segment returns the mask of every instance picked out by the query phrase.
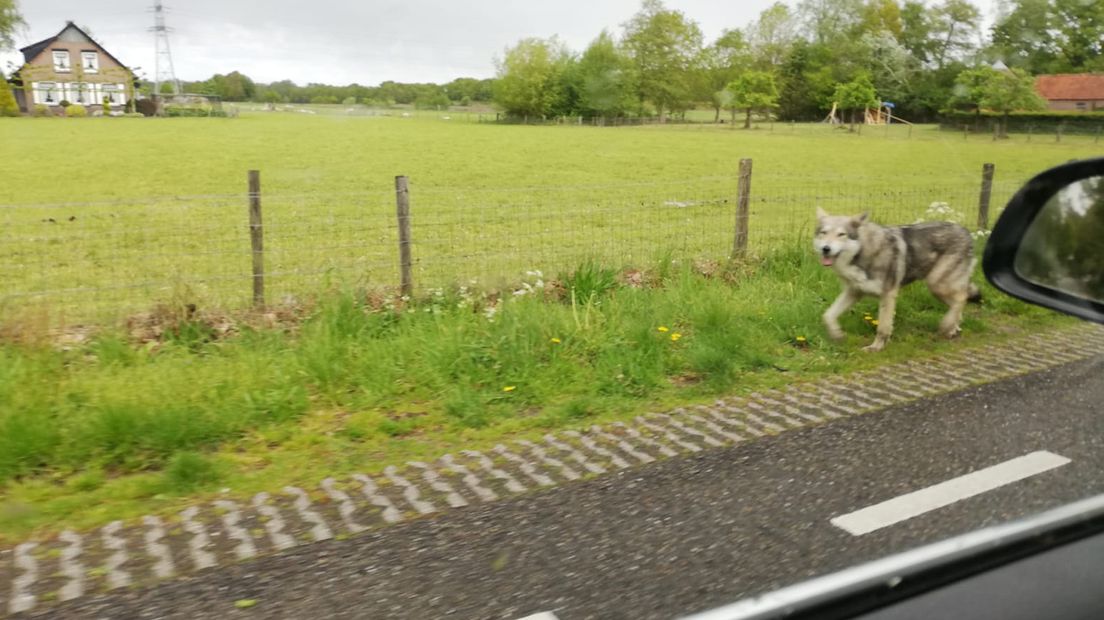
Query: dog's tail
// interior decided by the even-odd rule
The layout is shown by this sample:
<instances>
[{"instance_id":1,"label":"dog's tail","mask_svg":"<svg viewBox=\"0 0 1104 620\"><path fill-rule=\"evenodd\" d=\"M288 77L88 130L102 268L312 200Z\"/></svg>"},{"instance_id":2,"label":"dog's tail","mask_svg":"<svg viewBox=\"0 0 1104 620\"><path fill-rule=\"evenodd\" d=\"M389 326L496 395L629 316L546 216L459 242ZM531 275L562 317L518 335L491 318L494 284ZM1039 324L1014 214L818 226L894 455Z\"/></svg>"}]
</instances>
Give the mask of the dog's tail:
<instances>
[{"instance_id":1,"label":"dog's tail","mask_svg":"<svg viewBox=\"0 0 1104 620\"><path fill-rule=\"evenodd\" d=\"M980 290L977 285L970 281L968 288L968 294L967 301L970 303L981 303L982 299L982 295Z\"/></svg>"}]
</instances>

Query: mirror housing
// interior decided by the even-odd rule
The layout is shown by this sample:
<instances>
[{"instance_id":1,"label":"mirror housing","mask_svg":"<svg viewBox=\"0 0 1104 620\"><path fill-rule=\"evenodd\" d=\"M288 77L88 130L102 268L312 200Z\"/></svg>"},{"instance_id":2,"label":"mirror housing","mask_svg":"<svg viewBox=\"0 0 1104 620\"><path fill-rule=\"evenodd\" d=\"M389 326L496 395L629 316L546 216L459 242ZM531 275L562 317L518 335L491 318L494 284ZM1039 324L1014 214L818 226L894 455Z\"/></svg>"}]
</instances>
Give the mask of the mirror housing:
<instances>
[{"instance_id":1,"label":"mirror housing","mask_svg":"<svg viewBox=\"0 0 1104 620\"><path fill-rule=\"evenodd\" d=\"M1068 163L1043 172L1032 179L1013 196L998 220L984 250L982 265L985 276L997 289L1021 300L1098 323L1104 323L1104 302L1076 295L1057 287L1044 286L1023 276L1016 268L1019 251L1033 224L1048 203L1067 187L1090 177L1104 177L1104 157ZM1100 239L1099 252L1104 256L1104 239Z\"/></svg>"}]
</instances>

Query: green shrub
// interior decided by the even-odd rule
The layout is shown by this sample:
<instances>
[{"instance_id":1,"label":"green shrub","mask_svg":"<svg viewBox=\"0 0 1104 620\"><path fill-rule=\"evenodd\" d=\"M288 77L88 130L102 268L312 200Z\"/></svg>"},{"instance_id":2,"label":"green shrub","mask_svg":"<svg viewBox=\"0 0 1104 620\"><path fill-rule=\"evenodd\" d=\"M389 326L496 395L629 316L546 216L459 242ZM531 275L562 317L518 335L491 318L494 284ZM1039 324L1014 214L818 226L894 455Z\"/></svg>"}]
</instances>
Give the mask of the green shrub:
<instances>
[{"instance_id":1,"label":"green shrub","mask_svg":"<svg viewBox=\"0 0 1104 620\"><path fill-rule=\"evenodd\" d=\"M33 112L32 112L35 117L48 117L53 116L49 106L42 104L36 104L33 108Z\"/></svg>"},{"instance_id":2,"label":"green shrub","mask_svg":"<svg viewBox=\"0 0 1104 620\"><path fill-rule=\"evenodd\" d=\"M15 117L20 115L20 110L11 91L10 86L7 82L2 72L0 72L0 116Z\"/></svg>"},{"instance_id":3,"label":"green shrub","mask_svg":"<svg viewBox=\"0 0 1104 620\"><path fill-rule=\"evenodd\" d=\"M106 116L110 115L112 110L111 105L111 100L109 96L103 97L102 108L103 114Z\"/></svg>"},{"instance_id":4,"label":"green shrub","mask_svg":"<svg viewBox=\"0 0 1104 620\"><path fill-rule=\"evenodd\" d=\"M66 110L66 116L71 117L78 118L87 117L88 113L87 109L83 106L75 104L67 107Z\"/></svg>"}]
</instances>

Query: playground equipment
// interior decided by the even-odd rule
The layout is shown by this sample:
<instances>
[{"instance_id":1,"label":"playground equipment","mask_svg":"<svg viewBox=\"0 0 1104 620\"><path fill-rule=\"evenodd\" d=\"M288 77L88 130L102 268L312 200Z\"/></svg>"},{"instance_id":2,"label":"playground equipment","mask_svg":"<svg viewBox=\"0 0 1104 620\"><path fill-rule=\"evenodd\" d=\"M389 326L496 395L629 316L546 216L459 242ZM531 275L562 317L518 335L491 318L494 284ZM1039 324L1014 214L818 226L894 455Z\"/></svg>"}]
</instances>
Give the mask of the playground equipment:
<instances>
[{"instance_id":1,"label":"playground equipment","mask_svg":"<svg viewBox=\"0 0 1104 620\"><path fill-rule=\"evenodd\" d=\"M891 102L882 102L878 108L865 108L862 118L863 123L869 125L880 125L889 124L896 122L911 125L911 123L892 114L896 106ZM838 102L833 102L831 110L823 122L835 125L843 123L838 110Z\"/></svg>"}]
</instances>

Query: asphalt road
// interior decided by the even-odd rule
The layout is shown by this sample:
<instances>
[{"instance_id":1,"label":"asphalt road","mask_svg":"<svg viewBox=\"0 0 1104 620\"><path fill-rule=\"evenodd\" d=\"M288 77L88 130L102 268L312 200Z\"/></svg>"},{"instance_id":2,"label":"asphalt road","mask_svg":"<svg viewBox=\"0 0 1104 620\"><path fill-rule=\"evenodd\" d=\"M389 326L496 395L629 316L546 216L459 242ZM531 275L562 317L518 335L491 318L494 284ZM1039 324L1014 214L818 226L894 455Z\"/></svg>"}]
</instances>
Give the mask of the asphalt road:
<instances>
[{"instance_id":1,"label":"asphalt road","mask_svg":"<svg viewBox=\"0 0 1104 620\"><path fill-rule=\"evenodd\" d=\"M82 598L25 616L46 618L442 618L515 620L538 612L552 612L560 620L673 618L981 527L1023 516L1104 491L1104 356L1016 378L730 447L667 460L486 505L464 508L338 541L308 545L246 563L212 569L148 589ZM831 518L1043 449L1069 459L1070 463L857 537L829 523ZM234 607L242 599L256 602L246 610Z\"/></svg>"}]
</instances>

